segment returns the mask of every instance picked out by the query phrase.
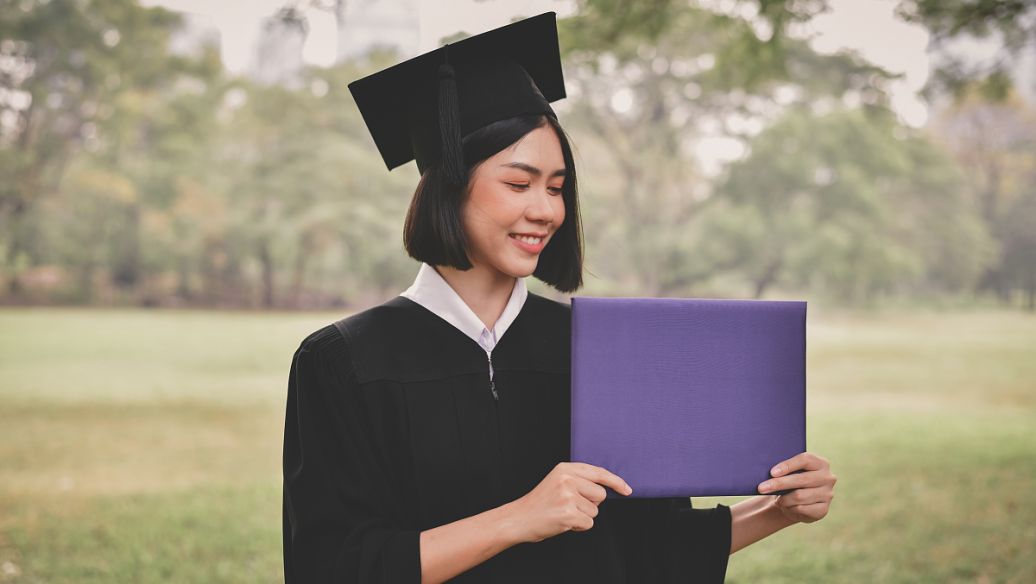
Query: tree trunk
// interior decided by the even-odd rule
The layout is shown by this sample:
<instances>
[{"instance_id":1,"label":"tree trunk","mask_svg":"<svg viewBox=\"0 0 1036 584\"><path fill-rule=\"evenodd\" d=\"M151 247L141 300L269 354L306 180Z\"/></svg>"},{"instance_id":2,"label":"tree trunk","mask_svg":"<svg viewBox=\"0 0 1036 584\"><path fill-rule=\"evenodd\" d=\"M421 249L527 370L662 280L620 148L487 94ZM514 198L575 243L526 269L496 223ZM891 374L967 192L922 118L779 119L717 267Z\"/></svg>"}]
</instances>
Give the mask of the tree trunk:
<instances>
[{"instance_id":1,"label":"tree trunk","mask_svg":"<svg viewBox=\"0 0 1036 584\"><path fill-rule=\"evenodd\" d=\"M781 258L776 258L770 262L760 277L755 280L755 288L754 299L760 299L768 287L773 284L780 270L782 263Z\"/></svg>"},{"instance_id":2,"label":"tree trunk","mask_svg":"<svg viewBox=\"0 0 1036 584\"><path fill-rule=\"evenodd\" d=\"M23 289L19 277L17 265L22 246L20 232L22 228L22 221L24 214L24 207L20 201L15 204L7 223L10 227L7 236L8 241L7 266L10 270L10 277L6 286L7 292L11 297L16 298L20 295Z\"/></svg>"},{"instance_id":3,"label":"tree trunk","mask_svg":"<svg viewBox=\"0 0 1036 584\"><path fill-rule=\"evenodd\" d=\"M271 309L274 305L274 268L269 241L265 239L261 239L258 244L257 255L261 265L262 307Z\"/></svg>"},{"instance_id":4,"label":"tree trunk","mask_svg":"<svg viewBox=\"0 0 1036 584\"><path fill-rule=\"evenodd\" d=\"M300 236L299 243L299 250L294 263L291 281L290 304L296 308L301 308L304 282L306 269L309 259L312 254L310 249L312 238L307 231Z\"/></svg>"},{"instance_id":5,"label":"tree trunk","mask_svg":"<svg viewBox=\"0 0 1036 584\"><path fill-rule=\"evenodd\" d=\"M125 222L122 227L123 232L118 235L119 241L119 248L116 254L112 278L113 283L121 290L128 290L135 289L139 284L141 279L140 242L140 222L141 210L139 204L133 204L125 209Z\"/></svg>"},{"instance_id":6,"label":"tree trunk","mask_svg":"<svg viewBox=\"0 0 1036 584\"><path fill-rule=\"evenodd\" d=\"M1028 277L1026 280L1027 303L1026 307L1027 311L1032 312L1036 311L1036 269L1029 271Z\"/></svg>"},{"instance_id":7,"label":"tree trunk","mask_svg":"<svg viewBox=\"0 0 1036 584\"><path fill-rule=\"evenodd\" d=\"M175 295L185 302L189 302L194 298L190 288L189 277L190 272L188 256L182 256L177 263L177 285Z\"/></svg>"}]
</instances>

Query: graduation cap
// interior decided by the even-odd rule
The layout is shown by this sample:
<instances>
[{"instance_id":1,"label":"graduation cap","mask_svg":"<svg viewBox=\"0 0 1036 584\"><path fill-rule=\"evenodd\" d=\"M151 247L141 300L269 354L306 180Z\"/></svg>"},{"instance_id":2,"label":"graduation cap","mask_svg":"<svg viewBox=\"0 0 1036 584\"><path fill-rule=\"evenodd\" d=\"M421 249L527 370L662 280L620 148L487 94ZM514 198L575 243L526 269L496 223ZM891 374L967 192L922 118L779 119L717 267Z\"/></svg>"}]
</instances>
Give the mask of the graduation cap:
<instances>
[{"instance_id":1,"label":"graduation cap","mask_svg":"<svg viewBox=\"0 0 1036 584\"><path fill-rule=\"evenodd\" d=\"M415 159L420 173L434 164L441 164L444 177L455 184L463 184L465 174L461 137L493 122L522 114L543 113L557 118L549 103L566 97L560 58L555 12L546 12L444 46L350 83L349 88L367 126L389 170Z\"/></svg>"}]
</instances>

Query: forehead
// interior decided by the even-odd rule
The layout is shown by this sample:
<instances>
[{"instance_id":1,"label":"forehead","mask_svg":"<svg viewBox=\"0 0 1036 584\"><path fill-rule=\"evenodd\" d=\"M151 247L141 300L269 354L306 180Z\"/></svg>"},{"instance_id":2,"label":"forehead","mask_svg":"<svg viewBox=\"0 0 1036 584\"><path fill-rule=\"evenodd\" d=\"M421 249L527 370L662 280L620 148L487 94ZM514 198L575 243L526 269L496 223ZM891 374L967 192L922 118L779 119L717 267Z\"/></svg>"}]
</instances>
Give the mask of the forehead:
<instances>
[{"instance_id":1,"label":"forehead","mask_svg":"<svg viewBox=\"0 0 1036 584\"><path fill-rule=\"evenodd\" d=\"M523 162L531 164L549 172L564 167L564 158L560 142L554 130L548 126L541 126L531 131L516 142L495 155L492 159L497 164L505 164L509 162Z\"/></svg>"}]
</instances>

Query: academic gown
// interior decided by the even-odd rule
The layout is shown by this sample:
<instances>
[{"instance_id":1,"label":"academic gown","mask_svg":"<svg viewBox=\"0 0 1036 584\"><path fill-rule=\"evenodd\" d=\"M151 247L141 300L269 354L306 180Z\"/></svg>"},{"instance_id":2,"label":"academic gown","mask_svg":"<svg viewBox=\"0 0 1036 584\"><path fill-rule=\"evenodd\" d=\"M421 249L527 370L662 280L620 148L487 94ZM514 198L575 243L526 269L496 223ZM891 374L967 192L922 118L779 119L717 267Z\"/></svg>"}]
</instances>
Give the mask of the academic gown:
<instances>
[{"instance_id":1,"label":"academic gown","mask_svg":"<svg viewBox=\"0 0 1036 584\"><path fill-rule=\"evenodd\" d=\"M419 583L421 579L419 532L506 504L530 492L560 462L570 460L570 306L530 292L521 310L489 356L478 343L422 305L402 295L317 330L301 341L291 364L284 437L283 551L286 584L319 583ZM600 503L593 527L586 531L568 531L542 541L517 544L450 580L457 583L590 582L604 584L723 582L729 555L731 526L728 506L694 510L688 498L630 499L612 496ZM490 389L490 364L498 397Z\"/></svg>"}]
</instances>

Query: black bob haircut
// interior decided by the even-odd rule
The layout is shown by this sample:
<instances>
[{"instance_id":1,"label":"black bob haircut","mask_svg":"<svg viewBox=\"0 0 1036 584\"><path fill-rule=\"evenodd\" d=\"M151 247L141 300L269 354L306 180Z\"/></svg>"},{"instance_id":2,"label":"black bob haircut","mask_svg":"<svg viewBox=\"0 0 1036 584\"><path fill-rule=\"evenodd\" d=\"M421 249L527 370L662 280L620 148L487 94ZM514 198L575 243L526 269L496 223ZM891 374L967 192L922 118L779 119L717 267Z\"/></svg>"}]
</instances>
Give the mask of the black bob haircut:
<instances>
[{"instance_id":1,"label":"black bob haircut","mask_svg":"<svg viewBox=\"0 0 1036 584\"><path fill-rule=\"evenodd\" d=\"M508 147L533 130L550 125L560 141L566 172L562 193L565 209L565 219L540 254L533 276L562 292L572 292L582 286L583 257L582 226L578 207L576 172L569 139L556 120L548 115L537 113L506 118L469 133L462 141L466 175L465 185L462 190L450 186L440 175L440 165L432 164L423 174L412 199L404 224L404 246L409 256L430 265L444 265L467 271L473 266L467 254L467 239L463 227L461 209L468 196L473 170L482 162Z\"/></svg>"}]
</instances>

